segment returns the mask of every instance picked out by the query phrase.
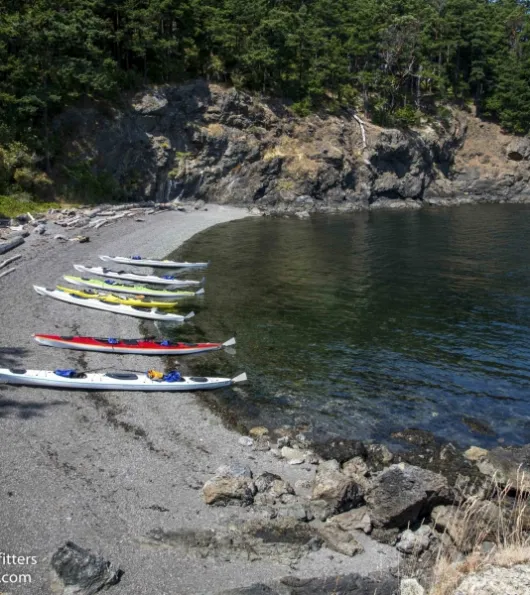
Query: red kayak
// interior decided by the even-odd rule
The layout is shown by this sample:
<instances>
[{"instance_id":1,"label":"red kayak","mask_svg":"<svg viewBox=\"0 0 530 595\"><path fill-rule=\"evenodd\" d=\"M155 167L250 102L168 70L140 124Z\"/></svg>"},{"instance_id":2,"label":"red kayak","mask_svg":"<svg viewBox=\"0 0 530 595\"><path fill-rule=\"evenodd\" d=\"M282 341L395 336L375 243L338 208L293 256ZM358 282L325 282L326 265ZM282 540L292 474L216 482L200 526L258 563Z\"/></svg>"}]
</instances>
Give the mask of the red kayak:
<instances>
[{"instance_id":1,"label":"red kayak","mask_svg":"<svg viewBox=\"0 0 530 595\"><path fill-rule=\"evenodd\" d=\"M167 340L123 339L70 336L35 334L34 338L39 344L47 346L88 351L96 351L129 354L154 355L170 355L191 354L219 350L233 345L237 342L234 337L222 343L194 343L174 342Z\"/></svg>"}]
</instances>

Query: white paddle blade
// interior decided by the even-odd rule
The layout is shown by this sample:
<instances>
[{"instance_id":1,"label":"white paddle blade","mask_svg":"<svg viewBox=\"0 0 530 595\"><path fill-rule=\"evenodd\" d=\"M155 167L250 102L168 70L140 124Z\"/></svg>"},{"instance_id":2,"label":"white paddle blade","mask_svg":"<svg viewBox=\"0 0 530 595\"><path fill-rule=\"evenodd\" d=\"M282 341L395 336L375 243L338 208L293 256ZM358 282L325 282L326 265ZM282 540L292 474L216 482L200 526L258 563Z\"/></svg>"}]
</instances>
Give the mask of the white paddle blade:
<instances>
[{"instance_id":1,"label":"white paddle blade","mask_svg":"<svg viewBox=\"0 0 530 595\"><path fill-rule=\"evenodd\" d=\"M187 320L195 316L195 314L193 311L191 312L184 317L184 320Z\"/></svg>"},{"instance_id":2,"label":"white paddle blade","mask_svg":"<svg viewBox=\"0 0 530 595\"><path fill-rule=\"evenodd\" d=\"M235 337L232 338L224 342L223 345L224 347L228 347L236 344L236 340Z\"/></svg>"},{"instance_id":3,"label":"white paddle blade","mask_svg":"<svg viewBox=\"0 0 530 595\"><path fill-rule=\"evenodd\" d=\"M232 383L236 383L243 382L247 381L247 377L246 373L243 373L235 377L231 380Z\"/></svg>"},{"instance_id":4,"label":"white paddle blade","mask_svg":"<svg viewBox=\"0 0 530 595\"><path fill-rule=\"evenodd\" d=\"M196 297L197 296L203 295L205 294L205 290L206 289L202 288L195 292Z\"/></svg>"}]
</instances>

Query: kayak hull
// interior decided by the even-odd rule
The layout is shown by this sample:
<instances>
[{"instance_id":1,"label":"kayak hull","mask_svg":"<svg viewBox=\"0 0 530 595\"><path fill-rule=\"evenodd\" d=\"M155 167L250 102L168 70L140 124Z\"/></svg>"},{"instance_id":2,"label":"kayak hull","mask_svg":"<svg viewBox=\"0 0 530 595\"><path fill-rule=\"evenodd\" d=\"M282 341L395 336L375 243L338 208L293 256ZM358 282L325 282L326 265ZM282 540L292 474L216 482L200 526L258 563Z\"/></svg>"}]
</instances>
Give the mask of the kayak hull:
<instances>
[{"instance_id":1,"label":"kayak hull","mask_svg":"<svg viewBox=\"0 0 530 595\"><path fill-rule=\"evenodd\" d=\"M118 264L122 264L138 266L146 266L158 268L206 268L209 263L207 262L182 262L163 260L122 257L116 256L100 255L99 257L102 261L109 262L114 262Z\"/></svg>"},{"instance_id":2,"label":"kayak hull","mask_svg":"<svg viewBox=\"0 0 530 595\"><path fill-rule=\"evenodd\" d=\"M124 271L111 271L102 267L90 267L82 265L74 264L74 268L79 272L116 279L141 282L142 283L159 284L182 288L184 287L199 286L205 281L203 280L176 279L178 278L165 279L161 277L153 275L148 275L136 273L128 273Z\"/></svg>"},{"instance_id":3,"label":"kayak hull","mask_svg":"<svg viewBox=\"0 0 530 595\"><path fill-rule=\"evenodd\" d=\"M145 308L174 309L179 306L179 301L155 301L150 298L138 297L124 297L109 293L97 293L96 291L88 289L75 289L58 285L56 289L69 294L88 299L96 299L103 302L111 304L116 304L140 307Z\"/></svg>"},{"instance_id":4,"label":"kayak hull","mask_svg":"<svg viewBox=\"0 0 530 595\"><path fill-rule=\"evenodd\" d=\"M165 346L158 342L141 339L136 339L124 341L116 338L117 343L110 343L108 338L80 337L69 337L54 335L35 334L34 339L41 345L60 348L100 352L127 354L152 355L187 355L220 350L235 343L235 339L231 339L223 343L200 343L194 344L176 343Z\"/></svg>"},{"instance_id":5,"label":"kayak hull","mask_svg":"<svg viewBox=\"0 0 530 595\"><path fill-rule=\"evenodd\" d=\"M227 387L238 382L246 381L246 373L234 378L200 377L184 377L180 380L172 382L151 380L145 373L123 373L109 374L89 373L83 374L81 378L68 378L58 375L51 371L5 369L0 369L0 383L55 388L90 390L129 391L151 391L149 392L207 390Z\"/></svg>"},{"instance_id":6,"label":"kayak hull","mask_svg":"<svg viewBox=\"0 0 530 595\"><path fill-rule=\"evenodd\" d=\"M141 294L147 296L155 297L161 300L184 299L198 297L205 294L203 287L197 291L174 291L167 289L154 289L146 286L138 285L123 285L116 281L109 279L105 280L84 278L67 275L62 276L68 282L73 285L117 293L122 294L132 294L136 295Z\"/></svg>"},{"instance_id":7,"label":"kayak hull","mask_svg":"<svg viewBox=\"0 0 530 595\"><path fill-rule=\"evenodd\" d=\"M106 303L96 299L89 299L70 294L57 290L51 290L44 287L34 286L35 291L40 295L46 296L64 302L118 314L126 315L140 318L172 322L184 322L195 315L191 312L185 316L179 314L160 312L155 309L151 310L144 308L115 304Z\"/></svg>"}]
</instances>

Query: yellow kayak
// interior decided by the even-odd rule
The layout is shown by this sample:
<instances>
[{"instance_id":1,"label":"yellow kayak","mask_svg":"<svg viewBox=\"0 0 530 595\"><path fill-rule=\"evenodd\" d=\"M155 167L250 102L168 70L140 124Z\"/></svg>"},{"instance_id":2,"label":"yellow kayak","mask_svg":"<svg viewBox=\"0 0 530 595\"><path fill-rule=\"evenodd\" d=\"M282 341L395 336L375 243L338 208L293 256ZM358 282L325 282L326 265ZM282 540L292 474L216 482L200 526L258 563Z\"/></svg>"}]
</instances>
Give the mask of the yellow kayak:
<instances>
[{"instance_id":1,"label":"yellow kayak","mask_svg":"<svg viewBox=\"0 0 530 595\"><path fill-rule=\"evenodd\" d=\"M165 309L172 309L178 306L178 301L157 301L146 299L145 296L127 297L123 297L112 294L99 293L95 291L74 289L61 286L57 286L58 290L65 292L69 294L84 298L96 299L108 303L139 307Z\"/></svg>"}]
</instances>

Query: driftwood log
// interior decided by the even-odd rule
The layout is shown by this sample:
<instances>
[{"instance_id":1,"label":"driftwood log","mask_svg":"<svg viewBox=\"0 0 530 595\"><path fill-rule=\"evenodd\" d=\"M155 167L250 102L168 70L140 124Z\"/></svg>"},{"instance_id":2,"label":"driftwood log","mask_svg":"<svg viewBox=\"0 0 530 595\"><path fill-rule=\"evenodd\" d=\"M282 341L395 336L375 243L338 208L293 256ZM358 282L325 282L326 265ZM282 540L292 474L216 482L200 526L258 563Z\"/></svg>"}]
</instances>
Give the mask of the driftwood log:
<instances>
[{"instance_id":1,"label":"driftwood log","mask_svg":"<svg viewBox=\"0 0 530 595\"><path fill-rule=\"evenodd\" d=\"M0 254L3 254L23 244L25 240L21 237L17 237L9 241L8 241L4 243L0 243Z\"/></svg>"}]
</instances>

